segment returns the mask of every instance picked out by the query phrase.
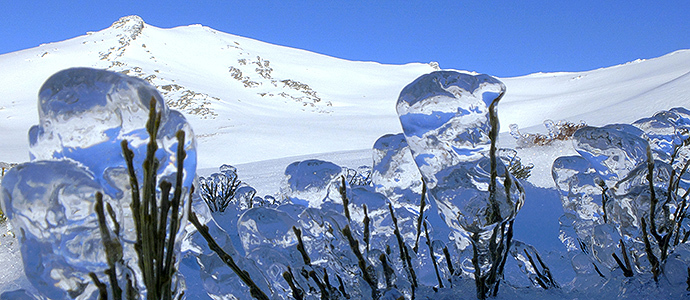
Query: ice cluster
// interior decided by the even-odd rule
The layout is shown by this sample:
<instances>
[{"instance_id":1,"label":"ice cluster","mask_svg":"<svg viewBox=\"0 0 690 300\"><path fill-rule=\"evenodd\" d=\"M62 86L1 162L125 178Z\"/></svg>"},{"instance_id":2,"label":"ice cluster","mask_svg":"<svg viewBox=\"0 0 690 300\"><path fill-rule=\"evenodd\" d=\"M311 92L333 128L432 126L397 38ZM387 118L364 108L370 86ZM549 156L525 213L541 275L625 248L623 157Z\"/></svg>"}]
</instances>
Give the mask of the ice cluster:
<instances>
[{"instance_id":1,"label":"ice cluster","mask_svg":"<svg viewBox=\"0 0 690 300\"><path fill-rule=\"evenodd\" d=\"M576 280L602 282L607 278L618 276L632 277L636 274L653 277L656 282L662 277L676 285L686 285L690 263L687 240L690 225L687 219L688 206L687 199L690 188L689 162L690 112L683 108L674 108L637 121L631 125L617 124L600 127L585 127L577 131L573 137L574 147L580 155L561 157L554 162L552 172L555 183L560 191L564 214L561 218L561 239L569 251L574 269L579 274Z\"/></svg>"},{"instance_id":2,"label":"ice cluster","mask_svg":"<svg viewBox=\"0 0 690 300\"><path fill-rule=\"evenodd\" d=\"M498 131L498 121L496 115L496 106L504 93L506 88L501 82L487 75L472 75L449 71L438 71L420 77L403 89L397 104L397 109L405 136L418 167L429 189L429 193L438 205L448 225L455 230L476 233L490 231L496 226L514 218L522 204L524 195L519 184L511 176L503 162L497 158L495 145Z\"/></svg>"},{"instance_id":3,"label":"ice cluster","mask_svg":"<svg viewBox=\"0 0 690 300\"><path fill-rule=\"evenodd\" d=\"M234 246L232 256L245 263L249 275L267 288L270 297L280 299L324 297L330 299L385 299L412 298L421 291L453 286L458 278L475 275L485 277L509 256L511 222L520 208L524 197L521 187L509 172L494 142L498 128L494 107L505 90L503 84L488 75L475 76L453 72L435 72L421 77L402 91L398 107L404 134L385 135L374 143L372 171L361 168L357 171L319 160L298 161L287 166L280 197L271 204L254 207L243 205L241 201L229 201L224 211L215 211L219 225L231 236L237 236L239 243L225 241ZM225 292L241 298L248 296L249 288L237 289L239 278L227 273L215 273L203 282L209 294L222 299ZM234 168L225 167L225 171L211 176L204 182L230 182L236 175ZM203 268L217 272L209 257ZM480 265L472 265L473 252L479 257ZM536 250L525 244L520 244L526 249L536 256ZM512 255L524 263L526 259L522 253ZM492 243L501 245L500 249L493 248ZM238 215L237 219L223 216Z\"/></svg>"},{"instance_id":4,"label":"ice cluster","mask_svg":"<svg viewBox=\"0 0 690 300\"><path fill-rule=\"evenodd\" d=\"M85 68L74 68L61 71L50 77L40 89L38 102L39 124L31 128L29 133L31 162L22 164L9 171L2 180L2 208L15 229L19 240L27 278L42 295L50 299L95 299L99 292L89 273L94 272L101 282L108 283L106 256L94 206L96 193L102 193L104 202L113 208L115 222L109 222L114 238L122 248L121 267L118 272L118 279L123 287L131 279L142 294L146 293L134 245L136 238L131 210L131 187L121 144L125 140L134 154L134 166L142 166L149 136L145 128L152 100L156 110L162 114L158 133L156 157L159 163L156 170L159 184L163 180L174 183L177 172L177 131L184 131L186 156L184 160L183 189L188 191L195 175L196 163L195 139L190 126L179 112L169 110L158 92L143 80L108 71ZM186 214L189 203L184 196L180 209L182 222L186 222ZM184 280L177 274L174 281L174 288L181 292L184 288ZM179 250L182 234L180 230L175 237L175 248ZM141 183L143 174L140 168L136 168L136 175Z\"/></svg>"}]
</instances>

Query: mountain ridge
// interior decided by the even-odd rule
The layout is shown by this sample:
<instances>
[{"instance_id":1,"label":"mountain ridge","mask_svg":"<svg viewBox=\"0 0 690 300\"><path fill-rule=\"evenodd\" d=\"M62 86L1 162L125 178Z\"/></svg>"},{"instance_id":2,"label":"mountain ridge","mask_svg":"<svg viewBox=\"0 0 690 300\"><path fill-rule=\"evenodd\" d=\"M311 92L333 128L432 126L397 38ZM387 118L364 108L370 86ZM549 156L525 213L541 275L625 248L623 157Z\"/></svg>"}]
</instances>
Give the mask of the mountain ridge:
<instances>
[{"instance_id":1,"label":"mountain ridge","mask_svg":"<svg viewBox=\"0 0 690 300\"><path fill-rule=\"evenodd\" d=\"M199 24L165 29L146 24L139 16L126 16L116 21L110 27L60 42L46 44L33 48L0 55L0 82L5 88L0 91L0 129L4 132L5 142L0 147L0 161L18 162L28 159L27 131L30 126L37 123L36 96L41 84L53 73L69 67L88 67L106 69L142 78L157 87L170 106L186 114L197 135L199 167L206 168L308 154L368 149L380 135L401 132L394 105L401 89L420 75L440 69L437 63L394 65L346 60L224 33ZM596 126L604 118L610 122L628 122L644 116L642 111L625 111L626 107L645 104L659 110L679 106L690 106L690 79L681 75L690 72L690 50L680 50L661 57L635 61L611 67L582 72L537 73L514 78L500 78L507 85L507 93L498 109L505 133L510 123L518 124L523 131L539 131L545 119L583 121Z\"/></svg>"}]
</instances>

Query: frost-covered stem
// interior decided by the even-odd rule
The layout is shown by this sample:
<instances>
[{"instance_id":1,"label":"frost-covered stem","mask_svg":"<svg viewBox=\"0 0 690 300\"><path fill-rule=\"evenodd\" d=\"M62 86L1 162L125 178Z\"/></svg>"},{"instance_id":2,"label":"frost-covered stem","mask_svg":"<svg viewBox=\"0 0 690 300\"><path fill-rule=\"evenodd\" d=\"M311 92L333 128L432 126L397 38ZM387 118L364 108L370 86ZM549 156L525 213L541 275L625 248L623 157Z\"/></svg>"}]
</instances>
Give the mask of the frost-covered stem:
<instances>
[{"instance_id":1,"label":"frost-covered stem","mask_svg":"<svg viewBox=\"0 0 690 300\"><path fill-rule=\"evenodd\" d=\"M675 223L675 227L670 234L675 236L673 244L674 246L679 244L680 240L680 229L686 215L685 210L686 212L687 199L690 189L688 189L681 198L682 198L682 202L678 207L674 219ZM669 185L673 185L673 194L677 194L682 177L687 171L690 166L690 160L687 160L682 169L678 175L674 177L675 173L675 169L672 169L671 184ZM673 165L673 163L682 145L677 145L674 149L674 153L670 165ZM688 142L688 138L683 143L684 146ZM669 195L671 195L671 187L669 187ZM675 181L674 183L674 178L677 178Z\"/></svg>"},{"instance_id":2,"label":"frost-covered stem","mask_svg":"<svg viewBox=\"0 0 690 300\"><path fill-rule=\"evenodd\" d=\"M363 241L365 244L367 253L370 249L370 221L371 221L368 215L368 210L366 204L363 204L363 209L364 213L363 224L364 226L363 231L364 229L363 237Z\"/></svg>"},{"instance_id":3,"label":"frost-covered stem","mask_svg":"<svg viewBox=\"0 0 690 300\"><path fill-rule=\"evenodd\" d=\"M413 295L413 299L415 290L418 285L416 275L412 266L410 257L406 246L405 245L397 223L397 217L396 217L391 203L388 203L389 207L389 211L390 211L394 226L394 233L396 236L400 251L400 256L404 266L408 271L411 281Z\"/></svg>"},{"instance_id":4,"label":"frost-covered stem","mask_svg":"<svg viewBox=\"0 0 690 300\"><path fill-rule=\"evenodd\" d=\"M454 267L453 266L448 248L447 249L447 246L443 248L443 252L446 260L448 269L451 275L454 275L455 273Z\"/></svg>"},{"instance_id":5,"label":"frost-covered stem","mask_svg":"<svg viewBox=\"0 0 690 300\"><path fill-rule=\"evenodd\" d=\"M345 215L349 223L350 221L351 223L351 218L349 208L349 200L347 196L347 192L345 183L345 177L341 175L341 185L339 188L339 192L341 196L343 204L344 210Z\"/></svg>"},{"instance_id":6,"label":"frost-covered stem","mask_svg":"<svg viewBox=\"0 0 690 300\"><path fill-rule=\"evenodd\" d=\"M513 227L514 219L503 225L502 231L504 234L504 242L503 246L505 247L502 252L501 260L496 273L497 279L493 288L493 296L496 297L498 292L500 283L500 279L503 275L505 264L507 260L508 254L510 250L510 246L512 245Z\"/></svg>"},{"instance_id":7,"label":"frost-covered stem","mask_svg":"<svg viewBox=\"0 0 690 300\"><path fill-rule=\"evenodd\" d=\"M161 114L156 112L154 98L151 103L149 119L146 124L146 128L149 135L149 141L147 145L147 150L143 165L143 183L142 206L140 207L139 220L135 220L143 230L137 233L141 238L141 251L139 251L140 261L144 278L144 282L148 289L156 287L154 259L142 259L147 254L153 254L158 252L156 246L158 213L156 197L156 193L157 171L159 163L154 154L158 150L157 140L157 136L161 118ZM159 298L156 290L147 290L147 298L152 300Z\"/></svg>"},{"instance_id":8,"label":"frost-covered stem","mask_svg":"<svg viewBox=\"0 0 690 300\"><path fill-rule=\"evenodd\" d=\"M548 289L549 287L543 279L544 274L543 276L539 270L532 257L527 250L528 249L524 249L524 252L533 268L536 274L536 279L538 284L544 289Z\"/></svg>"},{"instance_id":9,"label":"frost-covered stem","mask_svg":"<svg viewBox=\"0 0 690 300\"><path fill-rule=\"evenodd\" d=\"M607 206L608 198L607 194L608 188L603 180L599 182L599 186L602 190L602 205L603 217L604 223L608 223L607 212Z\"/></svg>"},{"instance_id":10,"label":"frost-covered stem","mask_svg":"<svg viewBox=\"0 0 690 300\"><path fill-rule=\"evenodd\" d=\"M655 214L656 216L656 207L658 200L656 197L654 185L654 162L651 151L651 147L647 144L647 167L648 171L647 176L647 180L649 185L650 201L650 211L649 213L651 233L659 243L661 239L656 229Z\"/></svg>"},{"instance_id":11,"label":"frost-covered stem","mask_svg":"<svg viewBox=\"0 0 690 300\"><path fill-rule=\"evenodd\" d=\"M393 286L393 277L392 277L395 272L388 262L387 256L383 253L379 255L379 259L382 264L383 270L384 275L387 288Z\"/></svg>"},{"instance_id":12,"label":"frost-covered stem","mask_svg":"<svg viewBox=\"0 0 690 300\"><path fill-rule=\"evenodd\" d=\"M601 278L606 278L595 263L593 261L592 264L593 265L595 270Z\"/></svg>"},{"instance_id":13,"label":"frost-covered stem","mask_svg":"<svg viewBox=\"0 0 690 300\"><path fill-rule=\"evenodd\" d=\"M359 248L359 244L357 240L353 236L349 225L346 225L342 230L343 235L347 238L351 249L354 253L357 258L359 267L362 273L364 279L369 285L372 290L372 298L377 299L377 285L376 281L367 270L367 264Z\"/></svg>"},{"instance_id":14,"label":"frost-covered stem","mask_svg":"<svg viewBox=\"0 0 690 300\"><path fill-rule=\"evenodd\" d=\"M651 150L651 146L647 145L647 166L648 168L647 179L649 183L650 195L650 210L649 214L650 224L650 232L652 236L656 239L660 252L660 259L662 262L666 260L670 237L670 233L665 234L667 235L662 236L658 233L655 220L656 214L656 207L659 201L656 196L654 186L654 161Z\"/></svg>"},{"instance_id":15,"label":"frost-covered stem","mask_svg":"<svg viewBox=\"0 0 690 300\"><path fill-rule=\"evenodd\" d=\"M175 239L180 226L179 207L182 201L183 162L186 156L184 149L184 133L180 130L176 135L178 141L177 156L177 173L173 198L169 199L172 184L165 181L161 182L161 199L159 205L156 195L157 172L159 163L155 156L157 149L157 135L160 124L161 114L156 112L155 108L156 100L151 98L149 117L146 126L149 137L146 155L143 165L143 193L139 195L138 182L133 167L133 153L128 147L127 141L122 142L123 153L128 167L132 189L132 208L137 238L135 244L135 249L137 253L144 283L147 289L146 296L148 300L172 299L173 292L172 285L175 269L174 263Z\"/></svg>"},{"instance_id":16,"label":"frost-covered stem","mask_svg":"<svg viewBox=\"0 0 690 300\"><path fill-rule=\"evenodd\" d=\"M641 218L642 231L643 241L645 245L645 251L651 266L652 266L652 271L655 281L658 281L658 277L660 270L659 262L652 250L650 241L649 240L647 232L647 225L645 219Z\"/></svg>"},{"instance_id":17,"label":"frost-covered stem","mask_svg":"<svg viewBox=\"0 0 690 300\"><path fill-rule=\"evenodd\" d=\"M491 104L489 107L489 120L491 128L489 133L490 143L490 168L489 197L489 201L492 207L491 218L489 221L494 222L501 219L500 212L500 207L496 199L497 177L498 177L497 170L497 144L499 129L499 122L497 112L495 107L504 94L502 92Z\"/></svg>"},{"instance_id":18,"label":"frost-covered stem","mask_svg":"<svg viewBox=\"0 0 690 300\"><path fill-rule=\"evenodd\" d=\"M106 222L104 210L103 193L97 192L95 196L95 209L97 216L102 241L106 255L106 260L109 268L104 271L109 278L114 299L121 299L122 290L119 286L117 276L116 264L122 257L122 248L117 239L113 239L110 235ZM101 283L98 279L95 274L91 273L90 275L99 290L101 296L105 292L107 296L107 290L104 290L105 284ZM102 299L107 299L107 297Z\"/></svg>"},{"instance_id":19,"label":"frost-covered stem","mask_svg":"<svg viewBox=\"0 0 690 300\"><path fill-rule=\"evenodd\" d=\"M226 265L227 265L235 272L245 285L249 286L251 295L256 299L263 300L269 300L269 298L256 284L249 275L249 273L243 270L235 263L234 259L221 248L210 234L207 226L200 223L195 213L192 210L190 205L189 217L189 221L196 227L198 231L207 242L210 249L216 253Z\"/></svg>"},{"instance_id":20,"label":"frost-covered stem","mask_svg":"<svg viewBox=\"0 0 690 300\"><path fill-rule=\"evenodd\" d=\"M625 263L624 265L616 253L612 253L612 255L615 260L619 266L623 271L625 277L631 277L634 275L632 269L632 268L626 248L624 243L622 239L620 241L620 245Z\"/></svg>"},{"instance_id":21,"label":"frost-covered stem","mask_svg":"<svg viewBox=\"0 0 690 300\"><path fill-rule=\"evenodd\" d=\"M685 210L686 210L687 200L688 199L684 198L678 208L675 218L674 217L676 227L673 232L675 236L674 242L674 246L678 245L680 241L679 239L680 237L680 231L682 223L683 222L686 215Z\"/></svg>"},{"instance_id":22,"label":"frost-covered stem","mask_svg":"<svg viewBox=\"0 0 690 300\"><path fill-rule=\"evenodd\" d=\"M99 292L98 300L108 300L108 295L107 288L106 284L102 283L98 278L95 273L91 272L88 274L91 280L93 281L97 288Z\"/></svg>"},{"instance_id":23,"label":"frost-covered stem","mask_svg":"<svg viewBox=\"0 0 690 300\"><path fill-rule=\"evenodd\" d=\"M480 239L478 233L472 233L471 237L473 252L472 262L474 269L474 273L476 289L477 299L487 299L487 290L485 282L485 278L481 275L481 266L479 260L479 247Z\"/></svg>"},{"instance_id":24,"label":"frost-covered stem","mask_svg":"<svg viewBox=\"0 0 690 300\"><path fill-rule=\"evenodd\" d=\"M311 269L308 273L308 275L316 284L320 291L322 300L328 300L330 297L329 289L326 286L317 275L315 271Z\"/></svg>"},{"instance_id":25,"label":"frost-covered stem","mask_svg":"<svg viewBox=\"0 0 690 300\"><path fill-rule=\"evenodd\" d=\"M431 239L428 230L427 222L424 222L424 229L427 241L426 242L427 245L429 249L430 257L432 261L436 275L439 284L439 288L443 288L444 287L442 281L438 268Z\"/></svg>"},{"instance_id":26,"label":"frost-covered stem","mask_svg":"<svg viewBox=\"0 0 690 300\"><path fill-rule=\"evenodd\" d=\"M288 265L288 271L283 272L283 278L285 279L292 291L292 295L295 300L303 300L304 298L304 291L295 285L294 281L294 277L291 269Z\"/></svg>"},{"instance_id":27,"label":"frost-covered stem","mask_svg":"<svg viewBox=\"0 0 690 300\"><path fill-rule=\"evenodd\" d=\"M558 287L558 285L553 278L549 268L545 265L540 256L538 252L535 251L534 254L536 258L539 263L538 267L533 258L525 248L524 252L533 268L535 270L536 276L537 281L540 286L545 289L548 289L552 287ZM542 271L539 271L539 266Z\"/></svg>"},{"instance_id":28,"label":"frost-covered stem","mask_svg":"<svg viewBox=\"0 0 690 300\"><path fill-rule=\"evenodd\" d=\"M549 268L543 261L540 256L538 252L535 251L535 255L541 267L545 277L547 283L549 283L551 287L559 287L559 286L553 278L552 273L551 273Z\"/></svg>"},{"instance_id":29,"label":"frost-covered stem","mask_svg":"<svg viewBox=\"0 0 690 300\"><path fill-rule=\"evenodd\" d=\"M336 273L336 277L339 283L339 287L338 290L340 291L341 295L343 295L346 299L350 299L350 297L346 291L345 290L343 281L341 277L337 274Z\"/></svg>"},{"instance_id":30,"label":"frost-covered stem","mask_svg":"<svg viewBox=\"0 0 690 300\"><path fill-rule=\"evenodd\" d=\"M415 241L415 245L413 249L416 254L418 251L418 246L419 240L421 233L421 229L424 218L424 211L426 204L425 198L426 192L426 184L423 178L422 179L422 188L419 214L417 220L417 232Z\"/></svg>"},{"instance_id":31,"label":"frost-covered stem","mask_svg":"<svg viewBox=\"0 0 690 300\"><path fill-rule=\"evenodd\" d=\"M676 169L672 167L673 165L678 154L678 152L681 147L681 145L677 145L675 146L674 147L673 152L671 156L671 160L669 164L672 168L671 167L671 172L667 191L668 195L675 194L677 191L678 185L680 180L680 176L682 176L683 175L678 176L678 180L674 180L676 177ZM683 172L682 170L681 173Z\"/></svg>"},{"instance_id":32,"label":"frost-covered stem","mask_svg":"<svg viewBox=\"0 0 690 300\"><path fill-rule=\"evenodd\" d=\"M311 261L309 256L305 249L302 238L302 233L300 229L294 226L292 228L295 235L296 235L298 242L297 246L297 250L301 253L305 265L311 266Z\"/></svg>"}]
</instances>

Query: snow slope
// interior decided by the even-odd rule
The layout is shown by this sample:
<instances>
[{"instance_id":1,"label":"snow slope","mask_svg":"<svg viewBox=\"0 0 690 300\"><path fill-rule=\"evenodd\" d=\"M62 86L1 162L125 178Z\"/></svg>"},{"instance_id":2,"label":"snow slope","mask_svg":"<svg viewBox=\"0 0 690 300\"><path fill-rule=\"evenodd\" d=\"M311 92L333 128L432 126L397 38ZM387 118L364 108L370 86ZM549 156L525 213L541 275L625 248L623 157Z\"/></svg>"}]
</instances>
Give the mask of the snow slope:
<instances>
[{"instance_id":1,"label":"snow slope","mask_svg":"<svg viewBox=\"0 0 690 300\"><path fill-rule=\"evenodd\" d=\"M215 168L224 163L237 164L294 156L339 151L369 149L380 135L401 132L394 105L400 89L418 76L435 70L434 64L385 65L373 62L354 62L275 45L224 33L199 25L163 29L148 25L139 17L131 16L120 19L108 28L82 36L0 56L0 129L5 140L0 147L0 161L19 162L28 160L26 131L37 122L36 93L45 79L58 70L80 66L110 69L146 79L159 88L170 105L184 112L192 124L198 137L199 168ZM613 122L629 122L659 110L689 105L690 51L682 50L659 58L637 61L613 67L578 73L543 73L514 78L501 78L507 86L507 94L501 102L499 113L505 133L508 124L517 123L523 131L539 131L545 119L583 121L595 125ZM631 107L646 107L642 111Z\"/></svg>"}]
</instances>

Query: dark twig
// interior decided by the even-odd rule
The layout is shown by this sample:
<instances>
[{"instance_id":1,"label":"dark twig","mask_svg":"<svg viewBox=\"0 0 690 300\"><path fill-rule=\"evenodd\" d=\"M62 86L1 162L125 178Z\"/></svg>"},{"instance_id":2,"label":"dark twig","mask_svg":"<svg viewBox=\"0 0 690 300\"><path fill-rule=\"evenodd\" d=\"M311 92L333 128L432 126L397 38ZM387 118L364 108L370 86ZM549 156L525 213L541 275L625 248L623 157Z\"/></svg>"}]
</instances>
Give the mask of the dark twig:
<instances>
[{"instance_id":1,"label":"dark twig","mask_svg":"<svg viewBox=\"0 0 690 300\"><path fill-rule=\"evenodd\" d=\"M658 258L655 255L652 250L650 241L649 240L647 232L647 226L645 218L641 218L642 232L643 239L645 246L645 251L651 266L652 266L652 272L655 281L658 281L658 275L660 274L660 270Z\"/></svg>"},{"instance_id":2,"label":"dark twig","mask_svg":"<svg viewBox=\"0 0 690 300\"><path fill-rule=\"evenodd\" d=\"M625 277L631 277L634 275L632 269L632 268L626 248L624 243L622 239L620 241L620 245L625 264L620 260L616 253L612 253L612 255L615 260L623 272Z\"/></svg>"},{"instance_id":3,"label":"dark twig","mask_svg":"<svg viewBox=\"0 0 690 300\"><path fill-rule=\"evenodd\" d=\"M451 259L449 251L447 247L444 247L443 250L444 255L446 260L448 269L451 275L454 275L455 273L455 272Z\"/></svg>"},{"instance_id":4,"label":"dark twig","mask_svg":"<svg viewBox=\"0 0 690 300\"><path fill-rule=\"evenodd\" d=\"M250 289L250 292L253 297L260 300L268 300L269 298L256 284L249 275L249 273L243 270L235 263L234 259L221 248L213 238L209 232L207 226L200 223L195 213L190 210L189 215L189 221L196 227L198 231L207 242L210 249L216 253L220 257L222 261L226 263Z\"/></svg>"},{"instance_id":5,"label":"dark twig","mask_svg":"<svg viewBox=\"0 0 690 300\"><path fill-rule=\"evenodd\" d=\"M427 241L426 242L427 245L429 249L430 257L432 261L436 275L439 284L439 288L443 288L444 287L442 281L438 268L436 260L432 243L428 230L427 222L424 222L424 229Z\"/></svg>"},{"instance_id":6,"label":"dark twig","mask_svg":"<svg viewBox=\"0 0 690 300\"><path fill-rule=\"evenodd\" d=\"M370 238L371 234L370 229L370 223L371 221L368 215L368 210L366 204L363 204L363 209L364 213L363 224L364 228L362 229L364 230L363 235L363 241L365 244L367 253L370 249Z\"/></svg>"},{"instance_id":7,"label":"dark twig","mask_svg":"<svg viewBox=\"0 0 690 300\"><path fill-rule=\"evenodd\" d=\"M363 279L367 282L370 287L372 291L372 298L376 299L378 294L377 287L377 283L375 279L371 275L368 271L368 266L359 248L359 242L354 238L348 224L342 230L343 235L348 239L349 245L351 249L355 255L358 261L358 265L362 273Z\"/></svg>"},{"instance_id":8,"label":"dark twig","mask_svg":"<svg viewBox=\"0 0 690 300\"><path fill-rule=\"evenodd\" d=\"M411 258L409 254L406 246L404 242L398 226L397 218L396 217L391 203L388 203L390 211L394 226L394 233L397 239L398 245L399 246L401 259L403 262L404 267L408 270L408 274L411 281L412 286L413 298L414 296L415 290L418 285L416 275L412 266L411 262Z\"/></svg>"},{"instance_id":9,"label":"dark twig","mask_svg":"<svg viewBox=\"0 0 690 300\"><path fill-rule=\"evenodd\" d=\"M382 264L386 285L389 289L393 284L393 275L395 274L395 270L392 268L388 262L388 257L384 254L379 254L379 259Z\"/></svg>"},{"instance_id":10,"label":"dark twig","mask_svg":"<svg viewBox=\"0 0 690 300\"><path fill-rule=\"evenodd\" d=\"M317 275L315 271L313 270L312 270L308 272L309 277L315 282L320 291L321 297L322 300L328 300L330 297L329 289L326 286Z\"/></svg>"},{"instance_id":11,"label":"dark twig","mask_svg":"<svg viewBox=\"0 0 690 300\"><path fill-rule=\"evenodd\" d=\"M303 300L304 298L304 291L295 285L294 281L294 277L291 269L288 265L288 271L283 272L283 277L287 282L292 291L292 296L297 300Z\"/></svg>"},{"instance_id":12,"label":"dark twig","mask_svg":"<svg viewBox=\"0 0 690 300\"><path fill-rule=\"evenodd\" d=\"M98 278L95 273L91 272L88 274L90 278L94 283L99 291L99 295L98 300L108 300L108 295L107 288L106 284L102 283Z\"/></svg>"},{"instance_id":13,"label":"dark twig","mask_svg":"<svg viewBox=\"0 0 690 300\"><path fill-rule=\"evenodd\" d=\"M424 211L426 204L425 198L426 190L426 184L423 178L422 179L422 188L419 214L417 218L417 227L416 225L417 232L415 241L415 245L413 249L413 250L416 254L418 251L418 245L421 232L422 223L424 219Z\"/></svg>"},{"instance_id":14,"label":"dark twig","mask_svg":"<svg viewBox=\"0 0 690 300\"><path fill-rule=\"evenodd\" d=\"M302 238L302 231L298 228L294 226L292 228L294 233L296 236L298 241L297 248L300 253L301 253L305 265L311 266L311 261L309 256L304 246Z\"/></svg>"},{"instance_id":15,"label":"dark twig","mask_svg":"<svg viewBox=\"0 0 690 300\"><path fill-rule=\"evenodd\" d=\"M106 219L104 211L103 194L98 191L95 196L95 210L97 215L102 241L106 255L106 260L109 268L104 271L108 276L111 286L112 294L115 299L121 299L122 291L118 283L116 265L122 258L122 247L119 241L115 238L111 237L110 233L106 224ZM98 280L95 274L91 273L95 283L102 295L103 291L102 287L106 286Z\"/></svg>"},{"instance_id":16,"label":"dark twig","mask_svg":"<svg viewBox=\"0 0 690 300\"><path fill-rule=\"evenodd\" d=\"M351 222L351 218L349 208L349 200L347 196L347 190L346 186L345 177L341 175L341 185L339 188L339 192L341 196L343 202L344 212L348 222Z\"/></svg>"}]
</instances>

